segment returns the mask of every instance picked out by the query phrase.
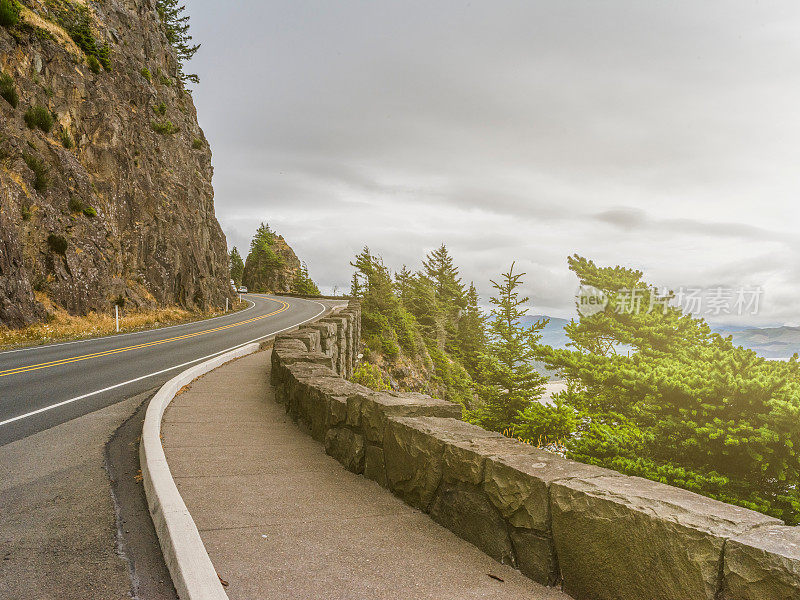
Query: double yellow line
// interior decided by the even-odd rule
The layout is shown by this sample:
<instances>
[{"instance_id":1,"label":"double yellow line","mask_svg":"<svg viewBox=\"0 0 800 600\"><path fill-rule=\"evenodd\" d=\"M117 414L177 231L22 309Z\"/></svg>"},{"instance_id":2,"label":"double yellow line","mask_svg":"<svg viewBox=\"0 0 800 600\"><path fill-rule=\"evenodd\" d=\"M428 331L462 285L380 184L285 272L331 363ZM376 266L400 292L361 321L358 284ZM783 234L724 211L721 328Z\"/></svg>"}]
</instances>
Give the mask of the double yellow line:
<instances>
[{"instance_id":1,"label":"double yellow line","mask_svg":"<svg viewBox=\"0 0 800 600\"><path fill-rule=\"evenodd\" d=\"M264 299L280 303L282 307L272 312L240 322L205 330L190 334L129 346L107 351L94 353L43 363L28 365L6 370L0 372L0 377L33 371L96 358L117 354L177 341L184 340L249 324L285 311L289 308L289 303L264 297Z\"/></svg>"}]
</instances>

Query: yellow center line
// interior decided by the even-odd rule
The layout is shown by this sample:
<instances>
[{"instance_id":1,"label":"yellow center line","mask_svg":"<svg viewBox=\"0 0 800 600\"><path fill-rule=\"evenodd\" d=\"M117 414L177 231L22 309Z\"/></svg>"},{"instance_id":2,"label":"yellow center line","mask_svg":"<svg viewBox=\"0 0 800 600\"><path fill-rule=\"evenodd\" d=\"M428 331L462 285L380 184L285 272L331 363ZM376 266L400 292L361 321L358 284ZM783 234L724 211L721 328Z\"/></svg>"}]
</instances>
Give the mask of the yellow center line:
<instances>
[{"instance_id":1,"label":"yellow center line","mask_svg":"<svg viewBox=\"0 0 800 600\"><path fill-rule=\"evenodd\" d=\"M280 303L282 307L272 312L243 321L202 331L170 338L99 352L43 363L18 367L0 372L0 377L53 367L80 361L112 355L172 342L187 339L252 323L285 311L289 308L289 304L279 300L258 296L264 299Z\"/></svg>"}]
</instances>

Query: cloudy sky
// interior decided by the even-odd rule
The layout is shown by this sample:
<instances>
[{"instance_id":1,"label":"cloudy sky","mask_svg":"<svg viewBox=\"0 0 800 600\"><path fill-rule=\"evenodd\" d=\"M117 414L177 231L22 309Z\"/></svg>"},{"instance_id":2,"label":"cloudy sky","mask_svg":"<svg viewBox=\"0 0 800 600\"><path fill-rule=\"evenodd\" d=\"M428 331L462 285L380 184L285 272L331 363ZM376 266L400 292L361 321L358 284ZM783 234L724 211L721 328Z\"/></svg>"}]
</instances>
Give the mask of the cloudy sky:
<instances>
[{"instance_id":1,"label":"cloudy sky","mask_svg":"<svg viewBox=\"0 0 800 600\"><path fill-rule=\"evenodd\" d=\"M444 242L454 255L465 279L474 281L485 299L492 279L516 259L536 311L563 317L572 314L577 281L567 268L566 257L576 251L602 264L621 264L642 269L650 282L675 288L763 288L758 315L744 318L759 325L800 322L800 203L800 6L797 2L627 1L341 1L188 0L193 34L203 45L190 66L202 79L194 94L200 120L214 152L216 212L230 243L245 251L258 222L265 221L285 236L322 288L347 288L351 274L349 259L366 244L391 267L418 267L423 254ZM736 315L721 315L716 321L737 322Z\"/></svg>"}]
</instances>

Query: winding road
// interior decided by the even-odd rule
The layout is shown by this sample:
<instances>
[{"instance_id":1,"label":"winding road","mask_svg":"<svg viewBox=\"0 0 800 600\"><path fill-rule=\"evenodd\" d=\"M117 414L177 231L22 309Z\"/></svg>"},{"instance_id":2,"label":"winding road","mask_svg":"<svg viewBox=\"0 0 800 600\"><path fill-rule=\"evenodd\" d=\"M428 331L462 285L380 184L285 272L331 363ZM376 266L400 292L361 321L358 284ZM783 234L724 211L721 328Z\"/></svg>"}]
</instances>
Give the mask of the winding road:
<instances>
[{"instance_id":1,"label":"winding road","mask_svg":"<svg viewBox=\"0 0 800 600\"><path fill-rule=\"evenodd\" d=\"M0 446L31 435L113 404L162 384L182 369L246 343L257 341L310 320L324 312L327 306L319 302L295 298L249 294L244 297L252 304L247 309L212 319L147 331L0 352Z\"/></svg>"}]
</instances>

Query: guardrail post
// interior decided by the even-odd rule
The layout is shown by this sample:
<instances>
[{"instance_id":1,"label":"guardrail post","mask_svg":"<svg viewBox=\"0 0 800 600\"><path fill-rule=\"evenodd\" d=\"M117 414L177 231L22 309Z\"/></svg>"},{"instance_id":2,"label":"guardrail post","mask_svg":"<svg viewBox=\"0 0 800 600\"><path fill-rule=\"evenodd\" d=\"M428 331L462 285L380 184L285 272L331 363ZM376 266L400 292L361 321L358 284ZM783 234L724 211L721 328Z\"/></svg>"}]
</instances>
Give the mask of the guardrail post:
<instances>
[{"instance_id":1,"label":"guardrail post","mask_svg":"<svg viewBox=\"0 0 800 600\"><path fill-rule=\"evenodd\" d=\"M115 318L116 328L116 332L119 332L119 323L118 306L119 305L115 304Z\"/></svg>"}]
</instances>

